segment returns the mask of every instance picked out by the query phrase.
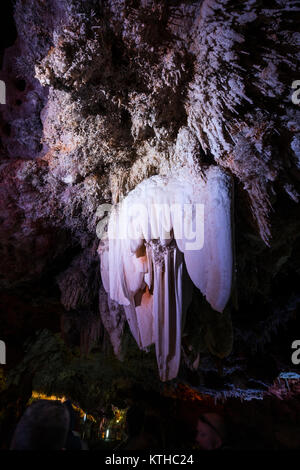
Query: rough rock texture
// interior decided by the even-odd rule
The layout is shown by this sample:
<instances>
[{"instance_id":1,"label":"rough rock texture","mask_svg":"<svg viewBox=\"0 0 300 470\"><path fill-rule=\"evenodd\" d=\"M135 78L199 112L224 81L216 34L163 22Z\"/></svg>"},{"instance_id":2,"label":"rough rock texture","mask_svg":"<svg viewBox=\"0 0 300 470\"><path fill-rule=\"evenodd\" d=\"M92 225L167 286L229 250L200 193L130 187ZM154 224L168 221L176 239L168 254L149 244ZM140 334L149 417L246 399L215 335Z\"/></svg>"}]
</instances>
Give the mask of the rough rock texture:
<instances>
[{"instance_id":1,"label":"rough rock texture","mask_svg":"<svg viewBox=\"0 0 300 470\"><path fill-rule=\"evenodd\" d=\"M1 294L4 299L11 294L17 297L29 288L41 309L54 298L63 310L62 317L70 344L83 344L85 352L97 341L107 346L107 333L116 329L115 353L121 354L120 344L124 318L118 313L109 321L106 313L104 291L98 295L100 287L96 229L99 218L96 211L100 204L117 202L143 180L157 174L168 175L172 169L190 164L199 169L212 165L221 166L234 180L234 209L233 213L235 265L234 287L231 300L223 317L214 314L196 288L187 318L183 341L184 357L179 377L195 387L213 394L229 392L243 397L259 385L266 390L280 371L291 367L290 346L299 327L296 311L299 304L299 278L300 230L298 198L299 184L299 107L291 102L292 82L298 78L299 58L296 15L300 12L295 2L279 0L237 2L233 0L173 0L166 2L158 0L17 0L15 6L16 42L4 52L0 79L7 83L7 105L1 105L1 152L0 181L1 203ZM4 303L2 337L11 337L9 305ZM71 331L79 331L87 318L86 332L80 341ZM103 306L100 324L99 301ZM260 371L263 356L265 368Z\"/></svg>"}]
</instances>

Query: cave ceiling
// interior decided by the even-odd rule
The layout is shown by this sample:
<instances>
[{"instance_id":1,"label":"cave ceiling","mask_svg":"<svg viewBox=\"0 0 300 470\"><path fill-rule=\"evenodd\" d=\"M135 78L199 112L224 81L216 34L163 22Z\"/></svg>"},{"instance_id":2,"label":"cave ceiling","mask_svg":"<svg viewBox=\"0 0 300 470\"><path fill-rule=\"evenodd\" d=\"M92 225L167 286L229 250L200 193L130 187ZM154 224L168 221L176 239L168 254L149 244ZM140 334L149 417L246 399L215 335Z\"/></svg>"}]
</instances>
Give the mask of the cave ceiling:
<instances>
[{"instance_id":1,"label":"cave ceiling","mask_svg":"<svg viewBox=\"0 0 300 470\"><path fill-rule=\"evenodd\" d=\"M121 361L116 368L120 376L128 376L131 363L150 364L144 378L140 365L131 379L159 384L154 352L140 352L132 340L123 307L110 298L100 273L97 227L105 215L99 208L122 201L144 182L153 178L167 179L176 172L190 171L199 183L211 172L219 172L230 184L230 214L232 267L229 299L219 312L205 297L200 281L193 286L182 332L180 366L177 379L201 391L217 396L261 397L280 373L293 368L290 358L292 341L297 339L299 295L300 220L299 216L300 136L300 109L291 99L299 65L299 39L293 2L248 0L238 3L233 0L174 1L92 0L16 0L14 12L16 35L2 55L1 79L7 86L7 104L1 105L0 226L1 256L0 274L1 332L14 368L24 359L26 340L33 342L37 331L51 343L52 334L60 334L70 349L78 347L94 361L100 355L103 361ZM91 377L97 376L92 364Z\"/></svg>"}]
</instances>

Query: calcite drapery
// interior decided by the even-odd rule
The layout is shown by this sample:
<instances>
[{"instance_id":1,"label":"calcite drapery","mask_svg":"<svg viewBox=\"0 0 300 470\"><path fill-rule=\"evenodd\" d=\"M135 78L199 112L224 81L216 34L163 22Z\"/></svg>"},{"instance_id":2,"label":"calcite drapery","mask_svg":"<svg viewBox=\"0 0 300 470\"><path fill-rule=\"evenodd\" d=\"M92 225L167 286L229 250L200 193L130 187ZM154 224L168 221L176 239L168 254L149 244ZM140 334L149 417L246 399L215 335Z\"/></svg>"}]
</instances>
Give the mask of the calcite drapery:
<instances>
[{"instance_id":1,"label":"calcite drapery","mask_svg":"<svg viewBox=\"0 0 300 470\"><path fill-rule=\"evenodd\" d=\"M231 187L229 177L217 167L210 167L205 174L196 178L183 169L170 177L155 176L141 182L111 213L108 226L108 239L101 241L99 248L102 280L104 287L111 299L124 306L126 317L132 333L138 345L142 349L155 344L158 365L161 381L169 380L177 376L180 363L181 335L185 314L191 298L192 282L199 288L214 310L222 312L230 296L232 271L231 208Z\"/></svg>"}]
</instances>

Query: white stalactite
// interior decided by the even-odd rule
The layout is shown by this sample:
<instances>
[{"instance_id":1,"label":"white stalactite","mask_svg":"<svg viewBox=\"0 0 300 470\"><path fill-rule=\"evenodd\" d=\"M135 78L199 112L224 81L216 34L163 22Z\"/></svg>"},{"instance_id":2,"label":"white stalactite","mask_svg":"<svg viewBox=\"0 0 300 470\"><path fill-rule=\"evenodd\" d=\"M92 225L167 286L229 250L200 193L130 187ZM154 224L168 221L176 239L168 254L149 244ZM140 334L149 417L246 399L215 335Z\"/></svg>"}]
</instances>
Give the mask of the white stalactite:
<instances>
[{"instance_id":1,"label":"white stalactite","mask_svg":"<svg viewBox=\"0 0 300 470\"><path fill-rule=\"evenodd\" d=\"M203 176L196 178L184 170L171 177L155 176L143 181L113 211L110 217L108 231L108 241L100 243L101 274L104 287L111 299L124 306L126 317L132 333L139 347L144 349L155 343L159 372L161 380L169 380L177 376L180 363L181 335L184 317L192 295L192 282L197 286L215 311L222 312L230 296L232 273L231 198L231 179L218 167L210 167Z\"/></svg>"}]
</instances>

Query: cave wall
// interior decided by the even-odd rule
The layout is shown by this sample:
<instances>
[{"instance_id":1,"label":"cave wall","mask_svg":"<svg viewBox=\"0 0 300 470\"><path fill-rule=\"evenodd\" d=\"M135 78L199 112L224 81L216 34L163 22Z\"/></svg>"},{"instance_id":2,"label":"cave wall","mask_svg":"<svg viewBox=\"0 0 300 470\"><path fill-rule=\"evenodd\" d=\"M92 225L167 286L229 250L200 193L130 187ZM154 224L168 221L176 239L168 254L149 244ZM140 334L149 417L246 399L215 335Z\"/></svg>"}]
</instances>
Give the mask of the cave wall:
<instances>
[{"instance_id":1,"label":"cave wall","mask_svg":"<svg viewBox=\"0 0 300 470\"><path fill-rule=\"evenodd\" d=\"M120 358L126 357L127 332L122 310L100 318L99 303L107 307L108 300L101 285L96 228L100 218L97 209L101 204L118 202L141 182L152 175L168 175L174 167L192 165L199 169L218 164L234 180L234 285L231 299L222 317L211 310L196 288L184 331L182 364L178 379L213 396L261 397L282 370L291 368L290 347L299 328L299 221L298 200L300 159L299 148L299 107L291 101L292 84L299 66L298 35L295 14L299 11L293 2L249 0L237 5L233 0L176 1L142 1L17 0L14 9L17 39L3 54L1 76L7 85L7 105L1 105L1 163L0 167L1 241L1 335L8 345L8 357L16 358L7 367L13 367L25 355L23 341L33 339L36 331L45 328L61 333L70 348L80 347L83 353L93 353L93 346L112 356L114 347ZM141 357L132 346L136 361ZM112 346L109 338L113 333L116 337Z\"/></svg>"}]
</instances>

